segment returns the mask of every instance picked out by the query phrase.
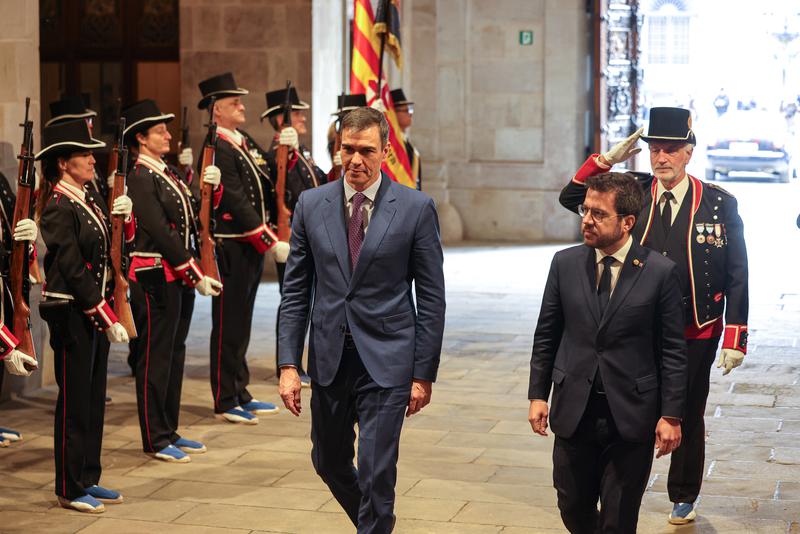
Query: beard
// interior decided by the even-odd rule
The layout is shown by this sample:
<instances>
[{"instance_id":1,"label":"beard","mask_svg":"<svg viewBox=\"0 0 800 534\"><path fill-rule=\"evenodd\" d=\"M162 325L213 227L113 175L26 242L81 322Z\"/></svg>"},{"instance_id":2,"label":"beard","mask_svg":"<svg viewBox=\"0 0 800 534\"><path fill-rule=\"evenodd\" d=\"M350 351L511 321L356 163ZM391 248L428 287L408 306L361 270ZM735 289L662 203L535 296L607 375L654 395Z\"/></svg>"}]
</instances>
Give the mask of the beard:
<instances>
[{"instance_id":1,"label":"beard","mask_svg":"<svg viewBox=\"0 0 800 534\"><path fill-rule=\"evenodd\" d=\"M618 223L613 229L605 233L601 233L597 232L597 227L595 227L594 231L589 238L584 236L584 244L593 248L600 249L604 249L621 240L624 234L621 223Z\"/></svg>"}]
</instances>

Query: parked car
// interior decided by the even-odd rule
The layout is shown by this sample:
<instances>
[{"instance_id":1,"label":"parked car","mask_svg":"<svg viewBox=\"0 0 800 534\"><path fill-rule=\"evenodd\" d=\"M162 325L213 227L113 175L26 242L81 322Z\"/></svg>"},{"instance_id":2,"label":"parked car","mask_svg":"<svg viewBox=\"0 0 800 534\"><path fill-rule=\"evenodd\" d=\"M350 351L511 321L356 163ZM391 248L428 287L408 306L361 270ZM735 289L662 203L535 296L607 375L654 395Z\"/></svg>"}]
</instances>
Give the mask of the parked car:
<instances>
[{"instance_id":1,"label":"parked car","mask_svg":"<svg viewBox=\"0 0 800 534\"><path fill-rule=\"evenodd\" d=\"M776 179L782 182L789 182L796 174L793 158L792 137L787 131L787 123L780 114L757 110L731 111L721 117L716 126L716 137L707 146L707 156L706 179L713 180L718 177L733 178L739 177Z\"/></svg>"}]
</instances>

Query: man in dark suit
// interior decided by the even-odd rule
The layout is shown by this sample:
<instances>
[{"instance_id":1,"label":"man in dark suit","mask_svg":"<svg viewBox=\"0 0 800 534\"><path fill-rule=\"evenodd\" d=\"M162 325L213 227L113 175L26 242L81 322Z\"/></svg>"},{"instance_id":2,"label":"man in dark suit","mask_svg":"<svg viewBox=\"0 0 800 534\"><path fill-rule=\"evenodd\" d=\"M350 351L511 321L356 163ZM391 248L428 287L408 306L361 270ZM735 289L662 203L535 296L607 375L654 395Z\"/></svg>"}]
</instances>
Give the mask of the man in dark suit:
<instances>
[{"instance_id":1,"label":"man in dark suit","mask_svg":"<svg viewBox=\"0 0 800 534\"><path fill-rule=\"evenodd\" d=\"M677 269L672 261L636 243L630 235L642 203L642 190L630 174L608 173L588 178L585 200L580 208L584 244L558 252L554 257L545 288L533 346L529 391L530 407L529 420L535 433L547 436L548 417L556 436L553 453L553 476L563 523L571 533L617 532L635 533L639 508L652 463L654 443L660 457L671 452L680 445L687 372L686 346L682 333L683 315ZM553 388L551 415L547 402Z\"/></svg>"},{"instance_id":2,"label":"man in dark suit","mask_svg":"<svg viewBox=\"0 0 800 534\"><path fill-rule=\"evenodd\" d=\"M297 416L301 411L299 375L307 321L310 315L309 373L312 380L312 460L316 470L361 533L391 533L395 519L393 512L399 442L403 418L419 411L429 402L439 363L444 324L445 302L442 252L435 203L425 194L393 182L379 171L388 151L388 125L382 113L364 106L348 113L342 123L342 156L345 178L302 192L292 220L291 250L285 272L279 330L280 393L286 407ZM359 427L358 467L353 466L356 421Z\"/></svg>"},{"instance_id":3,"label":"man in dark suit","mask_svg":"<svg viewBox=\"0 0 800 534\"><path fill-rule=\"evenodd\" d=\"M589 176L606 172L614 165L625 161L640 151L635 145L640 137L648 143L653 174L634 173L645 191L644 202L632 233L637 242L673 260L678 266L679 288L684 296L684 336L687 341L689 364L686 410L682 425L683 446L672 455L667 486L672 509L667 520L673 524L685 524L696 519L695 503L699 494L704 473L705 441L704 413L709 389L710 370L722 335L722 344L717 367L723 367L725 375L742 363L746 353L748 330L748 263L742 221L738 213L737 199L719 186L699 180L685 172L696 142L689 111L681 108L660 107L651 109L648 135L642 136L642 128L603 154L591 155L561 192L560 203L575 212L586 196L585 180Z\"/></svg>"}]
</instances>

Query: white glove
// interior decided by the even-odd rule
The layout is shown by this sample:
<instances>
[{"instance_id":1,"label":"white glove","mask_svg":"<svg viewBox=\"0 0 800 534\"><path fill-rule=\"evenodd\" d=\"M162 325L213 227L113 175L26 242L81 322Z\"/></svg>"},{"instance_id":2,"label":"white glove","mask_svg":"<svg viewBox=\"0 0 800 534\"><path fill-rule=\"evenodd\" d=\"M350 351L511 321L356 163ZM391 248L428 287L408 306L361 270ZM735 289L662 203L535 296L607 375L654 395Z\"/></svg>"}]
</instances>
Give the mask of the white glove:
<instances>
[{"instance_id":1,"label":"white glove","mask_svg":"<svg viewBox=\"0 0 800 534\"><path fill-rule=\"evenodd\" d=\"M287 126L280 131L279 140L279 144L288 146L296 151L299 147L299 143L297 131L296 129L290 126Z\"/></svg>"},{"instance_id":2,"label":"white glove","mask_svg":"<svg viewBox=\"0 0 800 534\"><path fill-rule=\"evenodd\" d=\"M107 178L106 180L109 190L113 190L115 181L116 172L112 172Z\"/></svg>"},{"instance_id":3,"label":"white glove","mask_svg":"<svg viewBox=\"0 0 800 534\"><path fill-rule=\"evenodd\" d=\"M223 287L222 283L208 276L204 275L202 279L197 283L196 288L199 293L204 296L211 296L215 297L219 295Z\"/></svg>"},{"instance_id":4,"label":"white glove","mask_svg":"<svg viewBox=\"0 0 800 534\"><path fill-rule=\"evenodd\" d=\"M12 236L14 241L35 241L38 234L38 230L34 221L26 218L27 219L22 219L17 223Z\"/></svg>"},{"instance_id":5,"label":"white glove","mask_svg":"<svg viewBox=\"0 0 800 534\"><path fill-rule=\"evenodd\" d=\"M728 374L735 368L741 365L745 356L744 352L734 349L721 349L719 359L716 367L720 368L724 367L723 376Z\"/></svg>"},{"instance_id":6,"label":"white glove","mask_svg":"<svg viewBox=\"0 0 800 534\"><path fill-rule=\"evenodd\" d=\"M189 147L183 148L178 156L178 161L180 165L185 166L191 166L193 162L193 156L192 149Z\"/></svg>"},{"instance_id":7,"label":"white glove","mask_svg":"<svg viewBox=\"0 0 800 534\"><path fill-rule=\"evenodd\" d=\"M221 179L221 172L219 168L213 165L209 165L204 169L203 176L203 182L211 185L216 189L220 183Z\"/></svg>"},{"instance_id":8,"label":"white glove","mask_svg":"<svg viewBox=\"0 0 800 534\"><path fill-rule=\"evenodd\" d=\"M131 214L133 205L132 200L126 195L121 195L114 200L111 212L112 215L121 215L127 218Z\"/></svg>"},{"instance_id":9,"label":"white glove","mask_svg":"<svg viewBox=\"0 0 800 534\"><path fill-rule=\"evenodd\" d=\"M341 167L343 165L341 155L341 150L337 151L336 151L333 157L332 161L334 166L339 166Z\"/></svg>"},{"instance_id":10,"label":"white glove","mask_svg":"<svg viewBox=\"0 0 800 534\"><path fill-rule=\"evenodd\" d=\"M129 338L127 332L123 326L119 322L115 322L106 330L106 334L108 338L111 343L129 343Z\"/></svg>"},{"instance_id":11,"label":"white glove","mask_svg":"<svg viewBox=\"0 0 800 534\"><path fill-rule=\"evenodd\" d=\"M385 114L387 110L385 105L382 99L380 98L376 98L370 105L370 107L379 111Z\"/></svg>"},{"instance_id":12,"label":"white glove","mask_svg":"<svg viewBox=\"0 0 800 534\"><path fill-rule=\"evenodd\" d=\"M278 241L270 250L274 257L274 260L278 263L286 263L290 251L290 247L289 243L282 241Z\"/></svg>"},{"instance_id":13,"label":"white glove","mask_svg":"<svg viewBox=\"0 0 800 534\"><path fill-rule=\"evenodd\" d=\"M631 157L640 152L641 152L641 148L636 148L636 144L642 134L644 128L642 127L624 140L618 143L607 152L602 155L603 159L611 166L627 160Z\"/></svg>"},{"instance_id":14,"label":"white glove","mask_svg":"<svg viewBox=\"0 0 800 534\"><path fill-rule=\"evenodd\" d=\"M33 370L38 369L38 365L35 359L28 355L16 349L14 349L4 358L5 365L10 374L20 376L30 376ZM30 370L25 368L26 364L33 368Z\"/></svg>"}]
</instances>

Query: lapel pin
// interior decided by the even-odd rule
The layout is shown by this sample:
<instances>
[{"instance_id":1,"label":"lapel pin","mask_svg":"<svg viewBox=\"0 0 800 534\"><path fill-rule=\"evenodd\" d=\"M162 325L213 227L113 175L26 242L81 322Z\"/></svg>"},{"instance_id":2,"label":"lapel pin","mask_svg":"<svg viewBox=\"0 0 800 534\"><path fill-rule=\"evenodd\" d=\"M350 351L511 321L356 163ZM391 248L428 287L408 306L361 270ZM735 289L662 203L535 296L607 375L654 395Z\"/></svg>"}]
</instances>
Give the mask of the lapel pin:
<instances>
[{"instance_id":1,"label":"lapel pin","mask_svg":"<svg viewBox=\"0 0 800 534\"><path fill-rule=\"evenodd\" d=\"M642 262L638 259L634 259L632 263L633 263L633 265L639 268L643 267L644 266L644 262Z\"/></svg>"}]
</instances>

